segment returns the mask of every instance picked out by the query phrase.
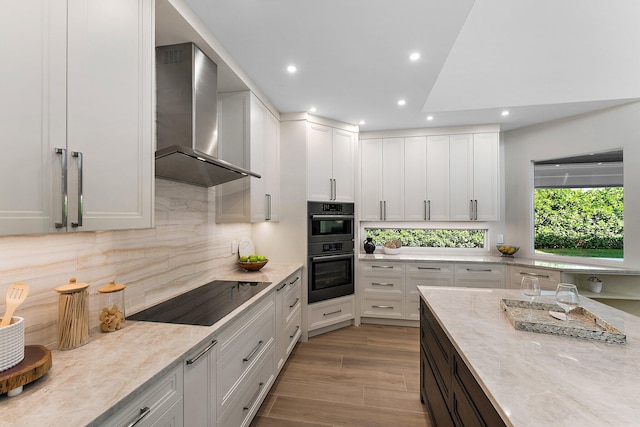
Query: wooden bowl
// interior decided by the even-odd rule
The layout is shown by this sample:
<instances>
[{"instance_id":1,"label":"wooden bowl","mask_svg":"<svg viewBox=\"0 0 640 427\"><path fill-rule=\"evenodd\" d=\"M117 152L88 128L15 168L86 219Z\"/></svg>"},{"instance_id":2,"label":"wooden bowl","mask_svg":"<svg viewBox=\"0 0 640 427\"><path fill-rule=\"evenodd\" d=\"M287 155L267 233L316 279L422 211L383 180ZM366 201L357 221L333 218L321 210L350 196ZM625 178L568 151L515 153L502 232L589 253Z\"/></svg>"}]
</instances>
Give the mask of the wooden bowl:
<instances>
[{"instance_id":1,"label":"wooden bowl","mask_svg":"<svg viewBox=\"0 0 640 427\"><path fill-rule=\"evenodd\" d=\"M251 271L257 271L259 270L267 264L268 260L264 260L266 261L254 262L244 262L238 261L239 265L246 270Z\"/></svg>"}]
</instances>

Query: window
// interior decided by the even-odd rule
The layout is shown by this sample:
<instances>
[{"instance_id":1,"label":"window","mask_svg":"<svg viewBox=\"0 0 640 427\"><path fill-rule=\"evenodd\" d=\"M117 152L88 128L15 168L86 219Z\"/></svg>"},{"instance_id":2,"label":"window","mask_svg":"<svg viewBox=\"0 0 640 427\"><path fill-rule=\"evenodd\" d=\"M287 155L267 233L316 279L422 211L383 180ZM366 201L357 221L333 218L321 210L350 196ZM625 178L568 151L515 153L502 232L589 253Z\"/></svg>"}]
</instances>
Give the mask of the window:
<instances>
[{"instance_id":1,"label":"window","mask_svg":"<svg viewBox=\"0 0 640 427\"><path fill-rule=\"evenodd\" d=\"M624 222L623 151L619 150L611 152L534 162L534 209L533 240L536 253L561 256L609 258L623 258Z\"/></svg>"},{"instance_id":2,"label":"window","mask_svg":"<svg viewBox=\"0 0 640 427\"><path fill-rule=\"evenodd\" d=\"M386 242L396 240L401 240L403 247L442 248L476 248L480 249L485 247L486 229L401 229L379 228L365 228L366 237L371 237L377 246L381 246Z\"/></svg>"}]
</instances>

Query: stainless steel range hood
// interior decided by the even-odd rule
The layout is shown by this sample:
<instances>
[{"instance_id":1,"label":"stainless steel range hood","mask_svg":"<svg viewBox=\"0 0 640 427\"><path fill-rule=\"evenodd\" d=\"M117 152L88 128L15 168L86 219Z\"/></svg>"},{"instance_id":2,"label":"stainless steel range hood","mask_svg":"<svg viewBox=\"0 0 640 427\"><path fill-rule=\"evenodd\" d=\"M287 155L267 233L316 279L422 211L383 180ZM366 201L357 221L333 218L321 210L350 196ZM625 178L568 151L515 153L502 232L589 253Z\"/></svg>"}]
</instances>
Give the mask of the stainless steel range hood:
<instances>
[{"instance_id":1,"label":"stainless steel range hood","mask_svg":"<svg viewBox=\"0 0 640 427\"><path fill-rule=\"evenodd\" d=\"M215 157L217 149L217 65L210 59L193 43L156 47L157 113L157 146L155 166L157 177L208 187L249 176L260 178L260 175Z\"/></svg>"}]
</instances>

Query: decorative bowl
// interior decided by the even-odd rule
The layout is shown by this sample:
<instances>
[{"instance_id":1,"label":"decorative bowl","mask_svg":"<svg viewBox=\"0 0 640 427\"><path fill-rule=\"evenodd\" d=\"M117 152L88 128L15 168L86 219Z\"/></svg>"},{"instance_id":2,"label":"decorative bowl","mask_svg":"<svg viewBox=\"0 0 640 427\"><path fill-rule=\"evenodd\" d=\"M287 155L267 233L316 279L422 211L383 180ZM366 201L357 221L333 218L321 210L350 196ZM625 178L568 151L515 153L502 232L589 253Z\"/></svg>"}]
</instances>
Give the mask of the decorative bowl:
<instances>
[{"instance_id":1,"label":"decorative bowl","mask_svg":"<svg viewBox=\"0 0 640 427\"><path fill-rule=\"evenodd\" d=\"M498 251L502 253L502 257L513 257L516 252L518 252L519 248L518 246L514 246L506 244L499 244L495 246L498 250Z\"/></svg>"},{"instance_id":2,"label":"decorative bowl","mask_svg":"<svg viewBox=\"0 0 640 427\"><path fill-rule=\"evenodd\" d=\"M383 250L385 254L395 255L400 253L401 252L401 248L392 248L384 247L383 245Z\"/></svg>"},{"instance_id":3,"label":"decorative bowl","mask_svg":"<svg viewBox=\"0 0 640 427\"><path fill-rule=\"evenodd\" d=\"M268 260L267 258L267 260L256 262L244 262L238 261L239 265L246 270L251 271L257 271L259 270L267 264Z\"/></svg>"}]
</instances>

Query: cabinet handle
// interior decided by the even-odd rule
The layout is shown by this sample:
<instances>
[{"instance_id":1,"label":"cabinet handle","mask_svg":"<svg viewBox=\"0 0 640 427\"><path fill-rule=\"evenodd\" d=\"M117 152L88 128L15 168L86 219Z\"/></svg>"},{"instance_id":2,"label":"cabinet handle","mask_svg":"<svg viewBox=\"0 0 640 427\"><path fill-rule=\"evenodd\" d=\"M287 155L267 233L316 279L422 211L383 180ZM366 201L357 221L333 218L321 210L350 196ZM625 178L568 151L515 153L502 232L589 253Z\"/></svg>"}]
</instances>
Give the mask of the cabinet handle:
<instances>
[{"instance_id":1,"label":"cabinet handle","mask_svg":"<svg viewBox=\"0 0 640 427\"><path fill-rule=\"evenodd\" d=\"M290 339L294 339L293 338L296 334L297 332L300 328L300 326L296 326L296 329L295 329L293 334L291 336L290 334Z\"/></svg>"},{"instance_id":2,"label":"cabinet handle","mask_svg":"<svg viewBox=\"0 0 640 427\"><path fill-rule=\"evenodd\" d=\"M441 267L424 267L418 266L417 269L420 270L435 270L440 271L441 269Z\"/></svg>"},{"instance_id":3,"label":"cabinet handle","mask_svg":"<svg viewBox=\"0 0 640 427\"><path fill-rule=\"evenodd\" d=\"M388 283L372 282L372 285L375 286L383 286L392 287L395 285L392 283Z\"/></svg>"},{"instance_id":4,"label":"cabinet handle","mask_svg":"<svg viewBox=\"0 0 640 427\"><path fill-rule=\"evenodd\" d=\"M394 309L394 306L380 305L372 305L372 308L389 309Z\"/></svg>"},{"instance_id":5,"label":"cabinet handle","mask_svg":"<svg viewBox=\"0 0 640 427\"><path fill-rule=\"evenodd\" d=\"M328 313L323 313L323 316L327 316L340 313L343 311L341 309L339 310Z\"/></svg>"},{"instance_id":6,"label":"cabinet handle","mask_svg":"<svg viewBox=\"0 0 640 427\"><path fill-rule=\"evenodd\" d=\"M393 269L394 267L395 266L381 265L371 265L372 269L374 268L389 269Z\"/></svg>"},{"instance_id":7,"label":"cabinet handle","mask_svg":"<svg viewBox=\"0 0 640 427\"><path fill-rule=\"evenodd\" d=\"M217 344L217 340L213 340L211 344L210 344L197 355L194 357L186 361L186 364L189 365L193 364L209 351L212 348Z\"/></svg>"},{"instance_id":8,"label":"cabinet handle","mask_svg":"<svg viewBox=\"0 0 640 427\"><path fill-rule=\"evenodd\" d=\"M133 427L143 420L146 416L150 414L151 410L150 408L145 406L146 407L144 407L140 409L140 413L137 418L130 423L127 427Z\"/></svg>"},{"instance_id":9,"label":"cabinet handle","mask_svg":"<svg viewBox=\"0 0 640 427\"><path fill-rule=\"evenodd\" d=\"M249 355L243 358L243 362L247 362L252 359L255 354L260 348L262 346L263 342L264 341L260 340L257 345Z\"/></svg>"},{"instance_id":10,"label":"cabinet handle","mask_svg":"<svg viewBox=\"0 0 640 427\"><path fill-rule=\"evenodd\" d=\"M62 193L61 222L55 222L55 228L67 228L68 210L68 196L67 189L68 185L67 180L67 160L66 149L62 148L55 148L55 153L61 155L61 181Z\"/></svg>"},{"instance_id":11,"label":"cabinet handle","mask_svg":"<svg viewBox=\"0 0 640 427\"><path fill-rule=\"evenodd\" d=\"M474 218L472 219L476 220L478 219L477 212L477 200L474 200Z\"/></svg>"},{"instance_id":12,"label":"cabinet handle","mask_svg":"<svg viewBox=\"0 0 640 427\"><path fill-rule=\"evenodd\" d=\"M280 285L280 287L276 289L276 292L278 292L285 288L287 285L287 283L283 283L281 287Z\"/></svg>"},{"instance_id":13,"label":"cabinet handle","mask_svg":"<svg viewBox=\"0 0 640 427\"><path fill-rule=\"evenodd\" d=\"M473 220L474 218L473 204L473 200L470 200L469 211L470 220Z\"/></svg>"},{"instance_id":14,"label":"cabinet handle","mask_svg":"<svg viewBox=\"0 0 640 427\"><path fill-rule=\"evenodd\" d=\"M386 209L386 201L387 200L383 201L384 213L384 218L382 219L387 220Z\"/></svg>"},{"instance_id":15,"label":"cabinet handle","mask_svg":"<svg viewBox=\"0 0 640 427\"><path fill-rule=\"evenodd\" d=\"M265 194L265 220L268 221L272 219L272 204L271 195L269 194Z\"/></svg>"},{"instance_id":16,"label":"cabinet handle","mask_svg":"<svg viewBox=\"0 0 640 427\"><path fill-rule=\"evenodd\" d=\"M78 199L77 222L71 222L72 227L81 227L83 224L83 153L81 152L72 151L72 156L78 159L77 161L78 165Z\"/></svg>"},{"instance_id":17,"label":"cabinet handle","mask_svg":"<svg viewBox=\"0 0 640 427\"><path fill-rule=\"evenodd\" d=\"M291 305L289 305L290 310L291 309L297 305L300 300L299 298L296 298L295 302Z\"/></svg>"},{"instance_id":18,"label":"cabinet handle","mask_svg":"<svg viewBox=\"0 0 640 427\"><path fill-rule=\"evenodd\" d=\"M380 220L383 220L384 219L383 214L383 203L382 199L379 203L380 207L379 206L380 212L380 216L379 214Z\"/></svg>"},{"instance_id":19,"label":"cabinet handle","mask_svg":"<svg viewBox=\"0 0 640 427\"><path fill-rule=\"evenodd\" d=\"M468 268L465 270L472 272L490 272L493 270L491 269L486 269L472 268Z\"/></svg>"},{"instance_id":20,"label":"cabinet handle","mask_svg":"<svg viewBox=\"0 0 640 427\"><path fill-rule=\"evenodd\" d=\"M431 211L430 206L431 208L430 200L427 201L428 209L428 214L427 219L430 220L431 220Z\"/></svg>"},{"instance_id":21,"label":"cabinet handle","mask_svg":"<svg viewBox=\"0 0 640 427\"><path fill-rule=\"evenodd\" d=\"M335 178L333 180L333 200L335 201L337 198L337 182Z\"/></svg>"},{"instance_id":22,"label":"cabinet handle","mask_svg":"<svg viewBox=\"0 0 640 427\"><path fill-rule=\"evenodd\" d=\"M295 283L300 280L300 277L298 276L291 282L289 282L289 285L293 285Z\"/></svg>"},{"instance_id":23,"label":"cabinet handle","mask_svg":"<svg viewBox=\"0 0 640 427\"><path fill-rule=\"evenodd\" d=\"M251 402L247 405L244 406L243 409L245 411L249 410L252 405L257 399L260 392L260 391L264 385L264 382L260 382L258 386L258 388L256 392L252 397Z\"/></svg>"},{"instance_id":24,"label":"cabinet handle","mask_svg":"<svg viewBox=\"0 0 640 427\"><path fill-rule=\"evenodd\" d=\"M550 279L550 276L548 275L541 274L528 272L522 271L520 271L519 274L525 276L541 277L542 278Z\"/></svg>"},{"instance_id":25,"label":"cabinet handle","mask_svg":"<svg viewBox=\"0 0 640 427\"><path fill-rule=\"evenodd\" d=\"M427 200L424 200L424 220L427 220L428 217L427 212Z\"/></svg>"}]
</instances>

